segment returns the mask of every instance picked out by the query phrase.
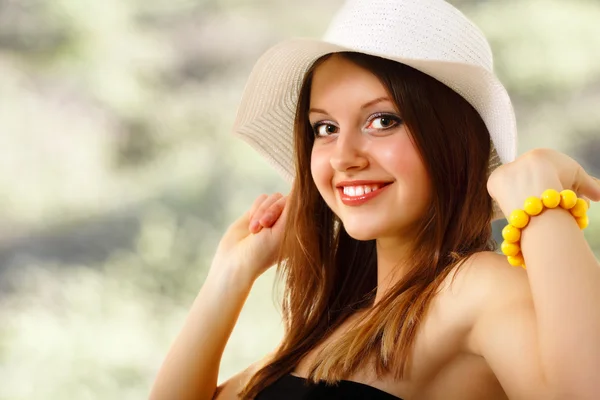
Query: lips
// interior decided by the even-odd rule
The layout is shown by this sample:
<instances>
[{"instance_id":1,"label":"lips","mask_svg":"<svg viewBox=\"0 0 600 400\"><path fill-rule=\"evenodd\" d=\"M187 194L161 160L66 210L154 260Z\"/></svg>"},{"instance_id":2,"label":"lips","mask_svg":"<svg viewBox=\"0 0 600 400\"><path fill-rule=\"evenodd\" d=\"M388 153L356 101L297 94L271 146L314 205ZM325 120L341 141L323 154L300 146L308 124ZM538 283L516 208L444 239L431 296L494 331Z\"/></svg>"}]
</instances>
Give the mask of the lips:
<instances>
[{"instance_id":1,"label":"lips","mask_svg":"<svg viewBox=\"0 0 600 400\"><path fill-rule=\"evenodd\" d=\"M358 206L364 204L378 196L387 190L391 183L392 182L372 181L353 181L349 182L341 182L336 185L341 201L348 206Z\"/></svg>"}]
</instances>

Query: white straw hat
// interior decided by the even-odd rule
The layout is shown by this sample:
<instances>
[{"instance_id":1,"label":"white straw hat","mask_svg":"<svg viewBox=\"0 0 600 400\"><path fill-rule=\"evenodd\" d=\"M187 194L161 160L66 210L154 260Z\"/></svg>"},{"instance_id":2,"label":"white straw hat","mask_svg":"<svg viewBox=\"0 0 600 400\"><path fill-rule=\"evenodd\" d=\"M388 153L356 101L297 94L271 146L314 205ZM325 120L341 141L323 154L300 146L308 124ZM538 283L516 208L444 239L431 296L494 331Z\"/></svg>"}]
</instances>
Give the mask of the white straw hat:
<instances>
[{"instance_id":1,"label":"white straw hat","mask_svg":"<svg viewBox=\"0 0 600 400\"><path fill-rule=\"evenodd\" d=\"M493 73L493 59L490 47L482 32L458 10L443 0L348 0L333 19L323 39L295 39L286 41L271 48L258 60L249 77L232 130L267 159L290 182L295 174L293 131L297 101L305 74L312 64L322 56L330 53L350 51L386 58L412 67L434 78L457 92L477 110L488 128L493 144L488 174L501 164L513 161L516 155L517 131L514 110L506 90ZM494 219L502 216L496 205Z\"/></svg>"}]
</instances>

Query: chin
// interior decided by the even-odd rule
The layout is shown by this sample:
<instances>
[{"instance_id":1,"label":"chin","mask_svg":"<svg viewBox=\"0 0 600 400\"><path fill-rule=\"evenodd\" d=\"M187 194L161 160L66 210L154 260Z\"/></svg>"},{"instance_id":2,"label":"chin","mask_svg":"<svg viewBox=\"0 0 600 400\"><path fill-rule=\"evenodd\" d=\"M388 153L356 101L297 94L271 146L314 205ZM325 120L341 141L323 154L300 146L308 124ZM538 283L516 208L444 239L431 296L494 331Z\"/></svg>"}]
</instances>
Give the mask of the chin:
<instances>
[{"instance_id":1,"label":"chin","mask_svg":"<svg viewBox=\"0 0 600 400\"><path fill-rule=\"evenodd\" d=\"M344 228L350 237L356 240L361 241L368 241L376 239L381 233L363 226L361 227L348 226L344 225Z\"/></svg>"},{"instance_id":2,"label":"chin","mask_svg":"<svg viewBox=\"0 0 600 400\"><path fill-rule=\"evenodd\" d=\"M369 241L384 238L399 237L411 237L415 231L417 221L412 222L401 219L399 220L391 220L388 218L377 218L377 215L370 218L348 218L342 222L344 228L350 237L359 241Z\"/></svg>"}]
</instances>

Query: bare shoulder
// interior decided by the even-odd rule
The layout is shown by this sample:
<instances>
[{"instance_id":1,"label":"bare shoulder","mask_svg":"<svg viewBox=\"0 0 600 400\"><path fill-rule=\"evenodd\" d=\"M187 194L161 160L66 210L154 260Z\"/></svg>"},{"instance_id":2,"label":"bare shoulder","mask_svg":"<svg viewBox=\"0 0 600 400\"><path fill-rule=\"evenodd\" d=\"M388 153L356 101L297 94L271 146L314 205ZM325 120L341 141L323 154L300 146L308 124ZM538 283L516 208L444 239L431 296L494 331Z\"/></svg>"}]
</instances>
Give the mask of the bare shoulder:
<instances>
[{"instance_id":1,"label":"bare shoulder","mask_svg":"<svg viewBox=\"0 0 600 400\"><path fill-rule=\"evenodd\" d=\"M543 383L543 377L538 350L539 346L533 300L526 269L511 267L504 256L490 252L482 252L473 256L460 268L456 269L444 284L445 294L451 298L455 296L463 312L469 315L463 349L466 353L482 357L498 380L509 398L542 398L547 390Z\"/></svg>"},{"instance_id":2,"label":"bare shoulder","mask_svg":"<svg viewBox=\"0 0 600 400\"><path fill-rule=\"evenodd\" d=\"M512 267L504 256L491 252L480 252L468 258L465 262L454 269L441 284L440 291L436 302L445 315L451 315L453 319L467 329L473 326L483 315L487 315L494 310L518 307L529 308L532 304L532 299L526 271L521 268Z\"/></svg>"},{"instance_id":3,"label":"bare shoulder","mask_svg":"<svg viewBox=\"0 0 600 400\"><path fill-rule=\"evenodd\" d=\"M498 302L503 303L510 301L530 299L531 294L526 271L521 268L512 267L507 261L505 256L491 252L481 252L472 256L461 265L450 273L442 285L442 290L465 297L470 302L474 300L485 301L486 304Z\"/></svg>"},{"instance_id":4,"label":"bare shoulder","mask_svg":"<svg viewBox=\"0 0 600 400\"><path fill-rule=\"evenodd\" d=\"M238 400L238 394L248 382L252 376L262 368L274 355L277 351L273 351L262 359L253 363L244 370L238 373L225 381L218 386L212 399L221 400Z\"/></svg>"}]
</instances>

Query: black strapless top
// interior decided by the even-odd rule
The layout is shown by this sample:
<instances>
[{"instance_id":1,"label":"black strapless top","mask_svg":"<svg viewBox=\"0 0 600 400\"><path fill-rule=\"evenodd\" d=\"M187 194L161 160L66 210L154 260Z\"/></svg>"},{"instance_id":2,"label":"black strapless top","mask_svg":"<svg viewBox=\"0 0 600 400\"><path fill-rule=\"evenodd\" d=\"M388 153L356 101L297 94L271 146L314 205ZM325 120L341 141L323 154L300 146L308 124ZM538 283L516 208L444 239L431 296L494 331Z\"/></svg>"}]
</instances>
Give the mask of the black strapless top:
<instances>
[{"instance_id":1,"label":"black strapless top","mask_svg":"<svg viewBox=\"0 0 600 400\"><path fill-rule=\"evenodd\" d=\"M272 384L261 391L254 400L356 400L370 399L377 400L403 400L397 397L379 389L357 382L342 380L335 386L329 386L322 382L315 384L311 383L307 385L307 379L289 374L287 374Z\"/></svg>"}]
</instances>

